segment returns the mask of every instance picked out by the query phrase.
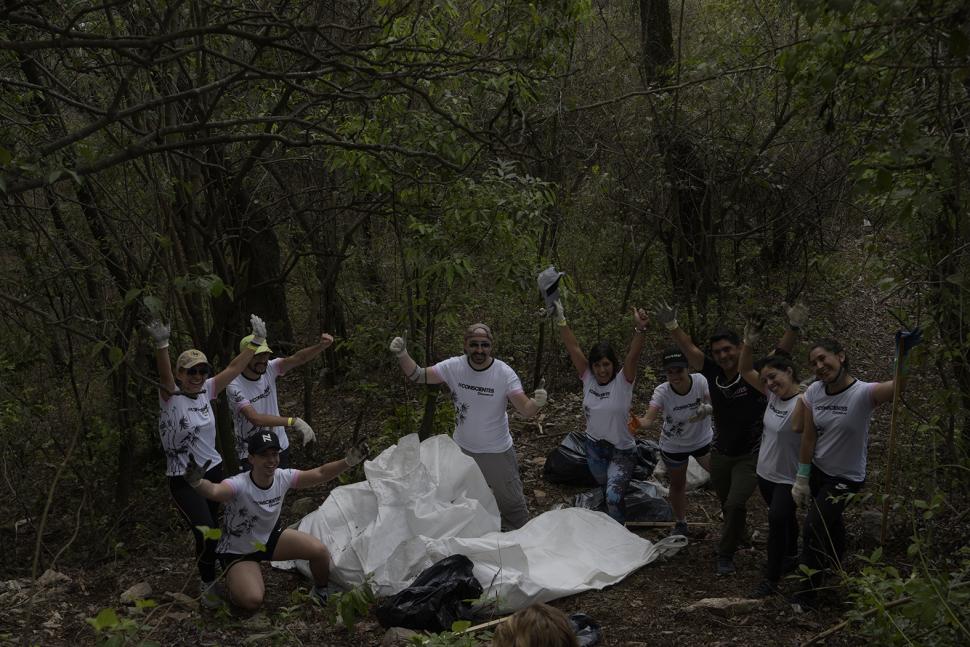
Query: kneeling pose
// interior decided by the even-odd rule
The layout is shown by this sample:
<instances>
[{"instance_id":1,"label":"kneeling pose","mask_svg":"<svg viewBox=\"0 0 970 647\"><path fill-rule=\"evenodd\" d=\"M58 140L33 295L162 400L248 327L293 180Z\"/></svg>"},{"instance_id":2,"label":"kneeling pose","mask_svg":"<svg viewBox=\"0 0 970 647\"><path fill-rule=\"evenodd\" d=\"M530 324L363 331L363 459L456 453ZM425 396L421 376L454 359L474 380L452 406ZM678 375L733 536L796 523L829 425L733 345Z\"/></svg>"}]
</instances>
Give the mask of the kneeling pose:
<instances>
[{"instance_id":1,"label":"kneeling pose","mask_svg":"<svg viewBox=\"0 0 970 647\"><path fill-rule=\"evenodd\" d=\"M208 499L225 503L221 537L217 549L217 554L225 572L231 602L242 609L255 610L262 604L265 590L259 561L307 559L315 584L311 596L322 604L326 602L326 587L329 577L330 554L325 545L312 535L292 529L282 529L279 519L284 497L289 488L308 488L327 482L366 458L367 450L363 442L351 448L344 459L327 463L311 470L279 469L280 443L276 433L262 430L248 439L249 460L253 469L217 483L213 483L203 478L209 462L200 467L191 455L184 477L197 492Z\"/></svg>"}]
</instances>

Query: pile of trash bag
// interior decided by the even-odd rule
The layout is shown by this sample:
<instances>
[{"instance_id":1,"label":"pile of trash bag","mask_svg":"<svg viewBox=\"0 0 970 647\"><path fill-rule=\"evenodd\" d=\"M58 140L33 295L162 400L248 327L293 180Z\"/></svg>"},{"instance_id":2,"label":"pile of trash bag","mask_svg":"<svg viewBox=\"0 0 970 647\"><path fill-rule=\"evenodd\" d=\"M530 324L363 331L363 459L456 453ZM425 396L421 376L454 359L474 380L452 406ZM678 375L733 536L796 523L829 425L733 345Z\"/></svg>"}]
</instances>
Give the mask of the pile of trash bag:
<instances>
[{"instance_id":1,"label":"pile of trash bag","mask_svg":"<svg viewBox=\"0 0 970 647\"><path fill-rule=\"evenodd\" d=\"M444 558L423 571L409 587L385 599L376 609L377 618L383 628L402 627L419 631L430 631L436 633L450 630L455 621L473 619L473 608L471 602L481 597L483 593L483 587L473 575L473 563L468 557L459 554Z\"/></svg>"},{"instance_id":2,"label":"pile of trash bag","mask_svg":"<svg viewBox=\"0 0 970 647\"><path fill-rule=\"evenodd\" d=\"M552 483L582 486L598 486L588 468L585 445L586 433L573 431L563 438L560 444L547 455L543 470L543 479ZM636 439L637 460L632 476L633 480L645 481L649 480L660 458L660 449L656 442L644 439Z\"/></svg>"},{"instance_id":3,"label":"pile of trash bag","mask_svg":"<svg viewBox=\"0 0 970 647\"><path fill-rule=\"evenodd\" d=\"M626 521L673 521L673 513L670 505L656 484L638 480L631 480L624 496L624 513ZM607 512L604 490L601 486L575 496L573 507L584 508L603 512Z\"/></svg>"}]
</instances>

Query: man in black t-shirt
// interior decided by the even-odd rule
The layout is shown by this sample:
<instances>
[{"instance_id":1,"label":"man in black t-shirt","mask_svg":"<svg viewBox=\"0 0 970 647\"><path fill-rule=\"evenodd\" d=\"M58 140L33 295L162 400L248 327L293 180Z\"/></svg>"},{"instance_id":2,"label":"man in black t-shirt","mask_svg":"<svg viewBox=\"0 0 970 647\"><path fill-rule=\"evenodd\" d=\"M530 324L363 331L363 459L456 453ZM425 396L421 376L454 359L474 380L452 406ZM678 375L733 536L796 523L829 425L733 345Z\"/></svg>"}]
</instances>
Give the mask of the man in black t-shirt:
<instances>
[{"instance_id":1,"label":"man in black t-shirt","mask_svg":"<svg viewBox=\"0 0 970 647\"><path fill-rule=\"evenodd\" d=\"M721 503L724 523L717 553L717 574L726 575L735 572L733 556L745 534L746 504L757 485L756 468L762 433L766 397L743 380L738 370L741 339L734 331L719 329L709 339L710 356L705 355L678 325L674 308L662 301L654 317L667 328L676 344L687 357L692 370L701 372L708 379L713 409L714 437L711 456L711 483ZM778 343L777 348L790 354L799 331L807 317L807 310L801 303L791 307L784 305L790 326Z\"/></svg>"}]
</instances>

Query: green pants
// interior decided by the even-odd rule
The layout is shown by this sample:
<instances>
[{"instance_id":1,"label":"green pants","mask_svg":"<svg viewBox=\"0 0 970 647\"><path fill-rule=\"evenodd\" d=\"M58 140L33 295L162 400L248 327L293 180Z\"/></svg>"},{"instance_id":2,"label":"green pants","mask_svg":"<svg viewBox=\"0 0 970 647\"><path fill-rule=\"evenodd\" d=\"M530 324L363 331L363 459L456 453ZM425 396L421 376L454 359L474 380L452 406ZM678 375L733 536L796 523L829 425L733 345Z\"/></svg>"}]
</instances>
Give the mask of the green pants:
<instances>
[{"instance_id":1,"label":"green pants","mask_svg":"<svg viewBox=\"0 0 970 647\"><path fill-rule=\"evenodd\" d=\"M745 535L746 513L746 503L757 486L757 452L735 456L730 456L711 451L711 484L721 503L724 521L721 538L718 548L718 556L732 556Z\"/></svg>"}]
</instances>

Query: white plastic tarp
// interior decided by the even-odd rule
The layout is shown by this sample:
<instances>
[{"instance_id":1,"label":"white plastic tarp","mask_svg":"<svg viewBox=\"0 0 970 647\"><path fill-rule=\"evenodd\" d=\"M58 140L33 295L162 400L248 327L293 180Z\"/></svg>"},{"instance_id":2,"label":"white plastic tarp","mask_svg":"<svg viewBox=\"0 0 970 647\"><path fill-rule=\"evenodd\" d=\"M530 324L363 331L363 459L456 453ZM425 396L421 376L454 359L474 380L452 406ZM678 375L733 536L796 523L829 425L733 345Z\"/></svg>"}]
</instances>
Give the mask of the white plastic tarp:
<instances>
[{"instance_id":1,"label":"white plastic tarp","mask_svg":"<svg viewBox=\"0 0 970 647\"><path fill-rule=\"evenodd\" d=\"M408 435L364 466L367 481L336 488L319 508L302 519L296 527L317 537L329 548L333 559L331 577L346 588L361 583L369 573L378 596L389 596L407 587L424 569L452 554L465 554L474 564L474 572L489 599L494 599L502 610L511 611L524 606L614 584L660 555L675 552L687 542L682 538L670 538L654 543L634 535L605 514L572 507L543 513L516 531L502 533L496 503L478 467L448 436L438 435L419 443L417 435ZM297 568L309 577L307 562L296 562Z\"/></svg>"}]
</instances>

